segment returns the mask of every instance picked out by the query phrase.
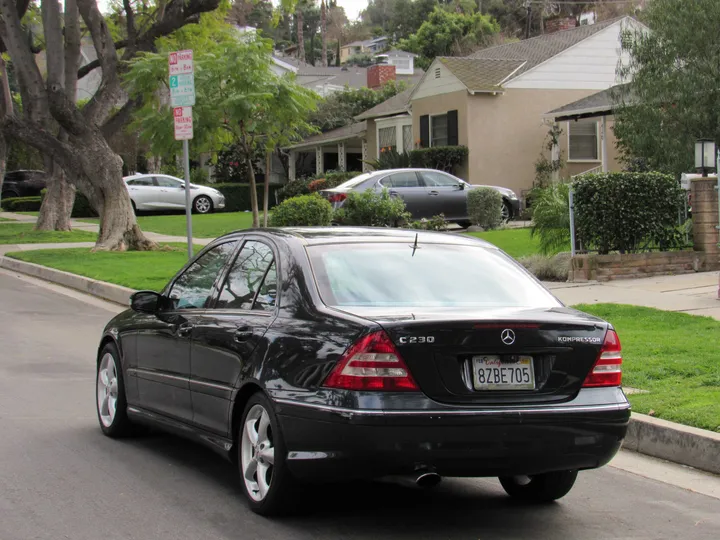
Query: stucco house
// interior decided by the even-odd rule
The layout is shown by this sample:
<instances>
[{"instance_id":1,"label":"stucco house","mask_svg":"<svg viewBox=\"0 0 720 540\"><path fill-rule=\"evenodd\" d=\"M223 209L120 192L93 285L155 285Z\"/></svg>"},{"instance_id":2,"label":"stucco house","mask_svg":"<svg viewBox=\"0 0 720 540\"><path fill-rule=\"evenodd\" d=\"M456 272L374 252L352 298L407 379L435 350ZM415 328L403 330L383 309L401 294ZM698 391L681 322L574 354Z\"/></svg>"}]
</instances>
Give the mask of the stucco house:
<instances>
[{"instance_id":1,"label":"stucco house","mask_svg":"<svg viewBox=\"0 0 720 540\"><path fill-rule=\"evenodd\" d=\"M341 63L345 63L352 56L362 54L374 55L382 51L387 46L390 41L389 37L383 36L366 40L352 42L340 47L340 59Z\"/></svg>"},{"instance_id":2,"label":"stucco house","mask_svg":"<svg viewBox=\"0 0 720 540\"><path fill-rule=\"evenodd\" d=\"M623 61L620 42L622 30L647 28L631 17L619 18L547 34L526 40L490 47L465 58L445 57L436 58L416 86L356 117L361 124L345 131L328 132L294 147L293 151L311 151L322 157L328 152L338 153L340 146L363 149L362 160L376 159L380 148L391 146L400 151L416 148L459 144L469 147L468 161L458 173L471 183L500 185L513 189L519 194L532 187L535 176L535 163L546 145L548 132L555 119L553 111L608 89L621 82L616 75L618 63ZM559 150L568 164L561 175L567 176L602 167L602 147L606 148L606 169L619 170L612 129L612 118L565 118L558 113L559 126L563 131ZM317 172L328 170L324 161L316 159ZM338 158L337 163L349 161Z\"/></svg>"}]
</instances>

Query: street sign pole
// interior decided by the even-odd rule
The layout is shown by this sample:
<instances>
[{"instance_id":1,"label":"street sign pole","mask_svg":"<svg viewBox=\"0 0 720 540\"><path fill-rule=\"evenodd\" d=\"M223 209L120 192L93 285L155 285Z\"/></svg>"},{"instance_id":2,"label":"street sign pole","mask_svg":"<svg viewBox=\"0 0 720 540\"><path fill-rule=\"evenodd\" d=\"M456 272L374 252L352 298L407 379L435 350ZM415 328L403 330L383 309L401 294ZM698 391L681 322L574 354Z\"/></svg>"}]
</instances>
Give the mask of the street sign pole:
<instances>
[{"instance_id":1,"label":"street sign pole","mask_svg":"<svg viewBox=\"0 0 720 540\"><path fill-rule=\"evenodd\" d=\"M192 107L195 103L193 50L184 50L170 53L168 61L169 69L169 83L171 103L173 110L175 134L175 139L183 141L183 163L184 173L188 256L190 260L193 256L192 227L192 201L190 181L189 156L189 145L188 140L193 138L193 130Z\"/></svg>"}]
</instances>

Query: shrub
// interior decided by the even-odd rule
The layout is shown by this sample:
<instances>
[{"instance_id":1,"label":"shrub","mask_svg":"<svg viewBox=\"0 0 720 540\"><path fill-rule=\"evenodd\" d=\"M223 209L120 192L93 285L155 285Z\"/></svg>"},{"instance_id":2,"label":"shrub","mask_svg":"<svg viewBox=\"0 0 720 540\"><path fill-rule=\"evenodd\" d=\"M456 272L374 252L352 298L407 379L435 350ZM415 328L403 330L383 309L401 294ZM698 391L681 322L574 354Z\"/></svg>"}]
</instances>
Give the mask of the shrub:
<instances>
[{"instance_id":1,"label":"shrub","mask_svg":"<svg viewBox=\"0 0 720 540\"><path fill-rule=\"evenodd\" d=\"M204 185L209 184L209 176L208 172L205 168L201 167L197 167L190 171L190 180L191 184Z\"/></svg>"},{"instance_id":2,"label":"shrub","mask_svg":"<svg viewBox=\"0 0 720 540\"><path fill-rule=\"evenodd\" d=\"M409 224L409 228L414 229L428 230L435 231L445 231L447 228L447 223L445 220L445 216L441 212L441 214L434 216L430 219L423 218L418 221L414 221Z\"/></svg>"},{"instance_id":3,"label":"shrub","mask_svg":"<svg viewBox=\"0 0 720 540\"><path fill-rule=\"evenodd\" d=\"M533 214L533 225L531 233L533 237L539 236L541 249L544 254L552 254L568 248L571 240L570 229L569 202L569 184L554 184L544 188L533 189Z\"/></svg>"},{"instance_id":4,"label":"shrub","mask_svg":"<svg viewBox=\"0 0 720 540\"><path fill-rule=\"evenodd\" d=\"M278 190L277 194L279 202L295 196L308 194L313 192L336 187L342 183L363 173L356 171L327 171L324 175L294 180L290 181Z\"/></svg>"},{"instance_id":5,"label":"shrub","mask_svg":"<svg viewBox=\"0 0 720 540\"><path fill-rule=\"evenodd\" d=\"M410 155L406 152L399 153L395 150L390 148L386 149L382 148L378 159L366 162L375 170L380 170L404 168L409 168L411 165L411 160Z\"/></svg>"},{"instance_id":6,"label":"shrub","mask_svg":"<svg viewBox=\"0 0 720 540\"><path fill-rule=\"evenodd\" d=\"M226 197L226 205L224 211L228 212L245 211L251 210L250 197L250 189L249 184L230 183L224 184L214 184L211 186L221 192ZM272 183L269 187L269 207L275 206L275 192L279 190L280 186ZM258 183L256 187L258 195L258 204L261 209L262 205L264 191L264 187L262 183Z\"/></svg>"},{"instance_id":7,"label":"shrub","mask_svg":"<svg viewBox=\"0 0 720 540\"><path fill-rule=\"evenodd\" d=\"M30 197L15 197L2 200L2 207L5 211L12 212L39 211L43 199L39 196L32 196Z\"/></svg>"},{"instance_id":8,"label":"shrub","mask_svg":"<svg viewBox=\"0 0 720 540\"><path fill-rule=\"evenodd\" d=\"M468 148L464 146L440 146L413 150L409 154L410 162L409 166L417 168L429 168L441 170L449 173L453 173L457 167L464 163L468 155Z\"/></svg>"},{"instance_id":9,"label":"shrub","mask_svg":"<svg viewBox=\"0 0 720 540\"><path fill-rule=\"evenodd\" d=\"M468 191L467 200L468 215L474 225L479 226L487 230L499 227L502 222L502 195L497 191L488 187L478 187Z\"/></svg>"},{"instance_id":10,"label":"shrub","mask_svg":"<svg viewBox=\"0 0 720 540\"><path fill-rule=\"evenodd\" d=\"M571 257L569 253L561 253L553 256L535 255L519 259L520 263L540 280L549 281L567 281L569 274Z\"/></svg>"},{"instance_id":11,"label":"shrub","mask_svg":"<svg viewBox=\"0 0 720 540\"><path fill-rule=\"evenodd\" d=\"M402 199L391 197L386 188L380 194L370 190L362 192L350 192L342 207L335 212L335 220L344 225L387 227L395 227L409 220L410 214L405 211L405 204Z\"/></svg>"},{"instance_id":12,"label":"shrub","mask_svg":"<svg viewBox=\"0 0 720 540\"><path fill-rule=\"evenodd\" d=\"M270 222L273 227L291 226L327 226L331 224L332 218L332 207L330 203L318 194L312 194L308 195L303 195L291 198L284 201L275 207L270 217Z\"/></svg>"},{"instance_id":13,"label":"shrub","mask_svg":"<svg viewBox=\"0 0 720 540\"><path fill-rule=\"evenodd\" d=\"M683 245L683 235L680 231L678 219L684 206L683 192L679 184L673 177L659 173L624 173L616 173L587 175L573 183L576 228L578 237L587 248L595 249L602 255L616 250L623 254L643 251L652 246L665 250Z\"/></svg>"}]
</instances>

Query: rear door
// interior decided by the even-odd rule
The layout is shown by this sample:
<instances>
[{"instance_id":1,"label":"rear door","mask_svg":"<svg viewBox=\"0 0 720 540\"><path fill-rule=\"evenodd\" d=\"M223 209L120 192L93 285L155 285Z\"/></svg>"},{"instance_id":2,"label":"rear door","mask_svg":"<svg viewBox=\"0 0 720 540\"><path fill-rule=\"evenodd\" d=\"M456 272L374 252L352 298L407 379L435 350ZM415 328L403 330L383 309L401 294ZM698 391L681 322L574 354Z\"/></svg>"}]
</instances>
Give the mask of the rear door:
<instances>
[{"instance_id":1,"label":"rear door","mask_svg":"<svg viewBox=\"0 0 720 540\"><path fill-rule=\"evenodd\" d=\"M129 193L131 198L139 209L150 208L154 206L154 203L158 193L153 180L153 176L143 176L141 177L133 178L126 181Z\"/></svg>"},{"instance_id":2,"label":"rear door","mask_svg":"<svg viewBox=\"0 0 720 540\"><path fill-rule=\"evenodd\" d=\"M468 214L467 209L467 190L459 188L460 180L450 175L440 171L421 171L419 174L421 175L427 190L433 215L437 215L441 213L448 219L462 219L467 218Z\"/></svg>"},{"instance_id":3,"label":"rear door","mask_svg":"<svg viewBox=\"0 0 720 540\"><path fill-rule=\"evenodd\" d=\"M277 290L276 259L271 244L256 237L248 237L235 259L220 288L218 297L213 309L204 312L195 322L191 352L191 369L190 386L193 404L193 422L203 428L229 437L232 396L243 371L254 354L263 356L267 346L264 336L275 317Z\"/></svg>"},{"instance_id":4,"label":"rear door","mask_svg":"<svg viewBox=\"0 0 720 540\"><path fill-rule=\"evenodd\" d=\"M432 216L432 207L429 203L427 190L422 184L417 172L413 171L405 171L401 172L396 172L382 178L377 185L377 189L380 190L387 188L391 196L401 198L405 203L407 211L411 213L414 219Z\"/></svg>"}]
</instances>

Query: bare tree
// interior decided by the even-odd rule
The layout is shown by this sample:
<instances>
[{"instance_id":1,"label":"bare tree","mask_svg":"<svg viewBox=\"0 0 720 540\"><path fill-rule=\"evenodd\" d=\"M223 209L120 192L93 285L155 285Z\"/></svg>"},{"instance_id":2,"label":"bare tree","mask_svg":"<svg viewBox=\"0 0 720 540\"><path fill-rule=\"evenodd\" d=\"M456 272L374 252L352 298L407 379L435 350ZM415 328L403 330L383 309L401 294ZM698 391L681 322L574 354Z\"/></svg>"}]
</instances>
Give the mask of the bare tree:
<instances>
[{"instance_id":1,"label":"bare tree","mask_svg":"<svg viewBox=\"0 0 720 540\"><path fill-rule=\"evenodd\" d=\"M23 116L13 112L3 117L0 128L5 137L13 137L40 150L54 161L53 172L58 166L66 172L100 216L101 223L96 250L150 249L155 245L147 240L138 226L122 176L122 159L109 147L108 138L124 127L139 102L133 98L114 111L122 103L121 75L126 62L141 52L153 50L156 39L171 33L184 25L197 22L200 14L217 8L220 0L171 0L161 3L142 27L138 27L130 0L123 0L126 37L115 44L106 20L100 12L95 0L75 0L79 14L89 31L98 58L78 70L77 77L82 77L99 67L103 71L99 87L90 101L81 109L76 106L74 88L77 78L66 75L77 63L75 36L72 26L68 36L64 37L58 0L41 0L48 72L44 81L22 27L17 6L10 0L0 0L0 35L17 70L23 103ZM54 123L58 124L59 132L47 128ZM72 5L66 8L66 14L72 18Z\"/></svg>"}]
</instances>

